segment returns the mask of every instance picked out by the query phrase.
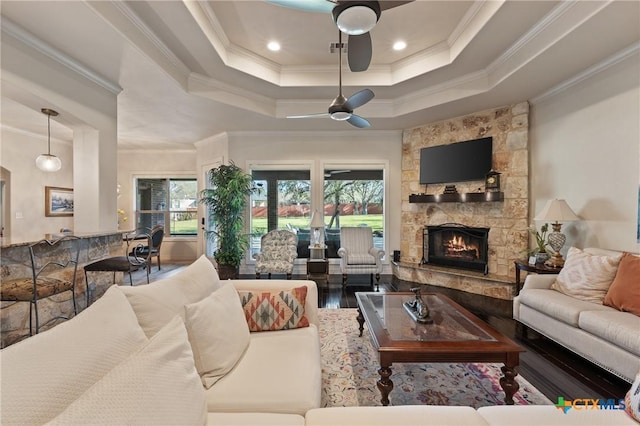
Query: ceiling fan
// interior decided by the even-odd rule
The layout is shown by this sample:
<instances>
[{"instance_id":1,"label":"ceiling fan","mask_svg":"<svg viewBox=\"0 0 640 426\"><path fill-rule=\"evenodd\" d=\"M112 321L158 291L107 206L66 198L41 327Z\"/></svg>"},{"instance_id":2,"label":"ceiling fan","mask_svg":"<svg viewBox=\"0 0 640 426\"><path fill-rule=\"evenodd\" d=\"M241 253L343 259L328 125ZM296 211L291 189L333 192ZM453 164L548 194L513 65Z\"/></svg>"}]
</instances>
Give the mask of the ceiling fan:
<instances>
[{"instance_id":1,"label":"ceiling fan","mask_svg":"<svg viewBox=\"0 0 640 426\"><path fill-rule=\"evenodd\" d=\"M367 70L371 61L372 53L372 44L369 32L376 24L384 10L412 2L414 0L382 0L378 1L352 0L267 0L271 3L297 9L315 12L331 13L334 21L340 30L349 36L347 53L350 70L356 72Z\"/></svg>"},{"instance_id":2,"label":"ceiling fan","mask_svg":"<svg viewBox=\"0 0 640 426\"><path fill-rule=\"evenodd\" d=\"M346 99L342 93L342 33L339 31L338 55L339 53L339 94L332 102L329 107L327 113L322 113L302 115L287 116L287 118L313 118L317 117L328 116L334 120L339 121L346 121L352 125L359 128L366 128L370 127L369 121L353 113L355 109L369 102L376 95L369 89L362 89Z\"/></svg>"}]
</instances>

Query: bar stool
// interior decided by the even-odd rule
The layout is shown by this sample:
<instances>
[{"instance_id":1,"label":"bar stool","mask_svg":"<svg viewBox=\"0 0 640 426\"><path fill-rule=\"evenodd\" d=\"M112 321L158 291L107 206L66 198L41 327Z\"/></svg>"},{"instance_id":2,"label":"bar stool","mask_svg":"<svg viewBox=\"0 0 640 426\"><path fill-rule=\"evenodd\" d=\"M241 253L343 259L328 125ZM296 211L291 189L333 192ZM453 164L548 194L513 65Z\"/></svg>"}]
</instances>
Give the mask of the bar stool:
<instances>
[{"instance_id":1,"label":"bar stool","mask_svg":"<svg viewBox=\"0 0 640 426\"><path fill-rule=\"evenodd\" d=\"M30 335L33 335L33 317L35 312L35 333L39 333L40 325L38 309L38 301L66 291L72 291L73 308L74 315L78 314L75 294L75 290L80 244L80 238L69 235L56 240L41 240L28 246L31 268L31 276L12 280L3 280L0 284L0 300L5 301L30 302L29 319L29 325ZM44 325L56 319L70 319L62 314L49 319Z\"/></svg>"},{"instance_id":2,"label":"bar stool","mask_svg":"<svg viewBox=\"0 0 640 426\"><path fill-rule=\"evenodd\" d=\"M116 272L129 273L130 285L133 286L132 273L143 268L146 270L146 275L147 283L149 283L149 270L147 267L147 259L144 254L145 244L148 248L151 244L151 239L149 234L143 233L129 234L125 238L127 245L124 256L116 256L107 258L88 264L84 265L86 288L86 296L87 306L89 306L89 284L87 272L113 272L113 282L115 285L115 276Z\"/></svg>"}]
</instances>

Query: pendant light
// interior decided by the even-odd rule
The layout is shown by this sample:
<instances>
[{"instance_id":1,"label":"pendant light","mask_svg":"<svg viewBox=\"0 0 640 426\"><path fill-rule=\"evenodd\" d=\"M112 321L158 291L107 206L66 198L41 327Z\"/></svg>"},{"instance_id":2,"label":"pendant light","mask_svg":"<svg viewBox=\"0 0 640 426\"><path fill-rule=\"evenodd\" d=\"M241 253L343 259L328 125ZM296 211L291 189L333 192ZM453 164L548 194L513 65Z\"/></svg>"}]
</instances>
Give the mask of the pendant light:
<instances>
[{"instance_id":1,"label":"pendant light","mask_svg":"<svg viewBox=\"0 0 640 426\"><path fill-rule=\"evenodd\" d=\"M48 153L39 155L36 160L36 166L41 170L47 172L54 172L60 170L61 166L61 160L56 156L51 154L50 149L51 130L50 129L50 120L51 116L56 116L59 114L54 110L46 108L42 108L40 111L48 116Z\"/></svg>"}]
</instances>

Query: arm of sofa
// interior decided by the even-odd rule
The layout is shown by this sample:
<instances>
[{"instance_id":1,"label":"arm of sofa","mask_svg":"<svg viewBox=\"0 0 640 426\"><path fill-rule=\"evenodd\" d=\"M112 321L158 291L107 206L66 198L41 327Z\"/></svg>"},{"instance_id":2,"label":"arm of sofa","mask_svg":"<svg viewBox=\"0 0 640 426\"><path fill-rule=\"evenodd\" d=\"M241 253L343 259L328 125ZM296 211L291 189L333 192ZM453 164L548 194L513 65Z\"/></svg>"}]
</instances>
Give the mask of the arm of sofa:
<instances>
[{"instance_id":1,"label":"arm of sofa","mask_svg":"<svg viewBox=\"0 0 640 426\"><path fill-rule=\"evenodd\" d=\"M530 274L526 278L522 290L531 289L549 289L559 274Z\"/></svg>"},{"instance_id":2,"label":"arm of sofa","mask_svg":"<svg viewBox=\"0 0 640 426\"><path fill-rule=\"evenodd\" d=\"M230 280L238 290L245 291L278 291L287 290L302 286L307 286L307 294L305 304L305 313L310 323L319 326L318 311L318 294L316 282L309 280L286 280L282 279L266 280L240 279Z\"/></svg>"}]
</instances>

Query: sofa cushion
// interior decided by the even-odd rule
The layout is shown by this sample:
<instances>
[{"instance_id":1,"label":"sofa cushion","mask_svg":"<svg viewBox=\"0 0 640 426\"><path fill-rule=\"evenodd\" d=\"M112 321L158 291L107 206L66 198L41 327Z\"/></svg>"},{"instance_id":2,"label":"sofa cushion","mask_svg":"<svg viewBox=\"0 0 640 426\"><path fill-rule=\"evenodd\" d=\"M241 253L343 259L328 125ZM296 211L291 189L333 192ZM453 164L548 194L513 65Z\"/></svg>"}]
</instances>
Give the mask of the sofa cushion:
<instances>
[{"instance_id":1,"label":"sofa cushion","mask_svg":"<svg viewBox=\"0 0 640 426\"><path fill-rule=\"evenodd\" d=\"M607 310L589 311L582 312L579 319L579 326L580 328L630 352L640 356L640 318L632 314L617 311L609 307Z\"/></svg>"},{"instance_id":2,"label":"sofa cushion","mask_svg":"<svg viewBox=\"0 0 640 426\"><path fill-rule=\"evenodd\" d=\"M556 280L551 287L553 289L578 299L598 303L602 302L615 276L622 253L617 256L596 255L586 252L574 247L570 247L567 256L565 263Z\"/></svg>"},{"instance_id":3,"label":"sofa cushion","mask_svg":"<svg viewBox=\"0 0 640 426\"><path fill-rule=\"evenodd\" d=\"M304 415L309 409L319 407L321 396L321 363L318 330L313 324L309 327L264 333L251 333L251 341L242 358L235 367L207 391L208 410L218 412L261 412L297 414Z\"/></svg>"},{"instance_id":4,"label":"sofa cushion","mask_svg":"<svg viewBox=\"0 0 640 426\"><path fill-rule=\"evenodd\" d=\"M266 331L284 330L310 326L309 322L305 314L305 307L307 291L306 285L288 290L270 292L268 291L240 291L239 294L249 328L251 332Z\"/></svg>"},{"instance_id":5,"label":"sofa cushion","mask_svg":"<svg viewBox=\"0 0 640 426\"><path fill-rule=\"evenodd\" d=\"M634 419L638 422L640 422L640 371L636 376L634 381L630 389L625 396L625 411L630 417Z\"/></svg>"},{"instance_id":6,"label":"sofa cushion","mask_svg":"<svg viewBox=\"0 0 640 426\"><path fill-rule=\"evenodd\" d=\"M630 312L636 315L640 316L640 257L625 252L621 260L615 277L604 299L604 304L622 311Z\"/></svg>"},{"instance_id":7,"label":"sofa cushion","mask_svg":"<svg viewBox=\"0 0 640 426\"><path fill-rule=\"evenodd\" d=\"M458 426L489 425L472 407L464 406L407 406L367 407L333 407L310 410L305 417L307 426L396 426L400 425L407 426L429 425Z\"/></svg>"},{"instance_id":8,"label":"sofa cushion","mask_svg":"<svg viewBox=\"0 0 640 426\"><path fill-rule=\"evenodd\" d=\"M215 269L211 263L204 255L200 258L183 270L172 276L149 284L132 287L128 286L120 287L127 297L137 316L140 324L148 338L152 336L171 320L176 314L184 316L184 305L197 302L208 296L222 285Z\"/></svg>"},{"instance_id":9,"label":"sofa cushion","mask_svg":"<svg viewBox=\"0 0 640 426\"><path fill-rule=\"evenodd\" d=\"M66 407L113 368L145 344L147 340L129 303L117 286L112 286L95 303L72 319L46 331L28 338L0 351L0 363L2 367L2 390L0 398L1 411L0 424L43 424L62 412Z\"/></svg>"},{"instance_id":10,"label":"sofa cushion","mask_svg":"<svg viewBox=\"0 0 640 426\"><path fill-rule=\"evenodd\" d=\"M586 310L611 310L611 308L593 303L580 300L552 290L536 289L521 290L521 292L518 297L519 303L526 305L551 317L578 328L580 313Z\"/></svg>"},{"instance_id":11,"label":"sofa cushion","mask_svg":"<svg viewBox=\"0 0 640 426\"><path fill-rule=\"evenodd\" d=\"M193 356L185 327L181 318L176 316L151 339L141 350L122 362L96 383L48 424L55 425L85 424L170 425L206 425L207 417L205 393L194 365Z\"/></svg>"},{"instance_id":12,"label":"sofa cushion","mask_svg":"<svg viewBox=\"0 0 640 426\"><path fill-rule=\"evenodd\" d=\"M236 289L231 283L226 283L219 289L199 302L185 306L185 322L193 351L196 367L206 388L210 387L235 366L249 344L250 338L249 330Z\"/></svg>"},{"instance_id":13,"label":"sofa cushion","mask_svg":"<svg viewBox=\"0 0 640 426\"><path fill-rule=\"evenodd\" d=\"M498 405L478 408L477 412L492 426L512 426L516 424L520 426L607 426L615 425L620 426L638 426L621 410L600 409L584 410L569 409L566 413L553 405L540 405L514 406Z\"/></svg>"},{"instance_id":14,"label":"sofa cushion","mask_svg":"<svg viewBox=\"0 0 640 426\"><path fill-rule=\"evenodd\" d=\"M305 426L305 421L304 416L293 414L259 413L214 413L208 412L207 425L234 426Z\"/></svg>"}]
</instances>

